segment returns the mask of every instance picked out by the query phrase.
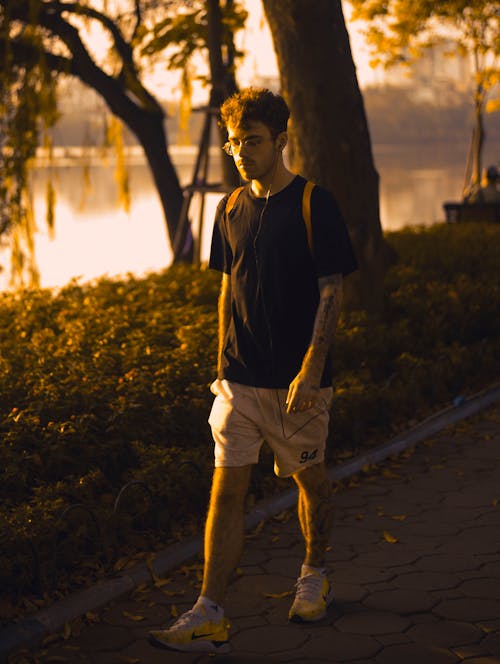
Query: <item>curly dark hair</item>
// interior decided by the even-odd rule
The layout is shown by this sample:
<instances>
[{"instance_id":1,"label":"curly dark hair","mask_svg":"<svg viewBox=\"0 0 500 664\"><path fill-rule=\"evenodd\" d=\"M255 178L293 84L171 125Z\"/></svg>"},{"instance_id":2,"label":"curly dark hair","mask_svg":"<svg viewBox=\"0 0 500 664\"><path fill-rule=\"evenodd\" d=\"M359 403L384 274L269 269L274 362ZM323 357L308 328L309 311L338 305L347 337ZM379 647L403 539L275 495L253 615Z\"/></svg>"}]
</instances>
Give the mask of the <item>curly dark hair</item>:
<instances>
[{"instance_id":1,"label":"curly dark hair","mask_svg":"<svg viewBox=\"0 0 500 664\"><path fill-rule=\"evenodd\" d=\"M269 128L274 139L280 133L287 130L287 124L290 113L289 109L283 97L265 88L257 88L249 87L234 94L223 102L220 111L220 126L225 127L229 126L247 128L250 122L261 122Z\"/></svg>"}]
</instances>

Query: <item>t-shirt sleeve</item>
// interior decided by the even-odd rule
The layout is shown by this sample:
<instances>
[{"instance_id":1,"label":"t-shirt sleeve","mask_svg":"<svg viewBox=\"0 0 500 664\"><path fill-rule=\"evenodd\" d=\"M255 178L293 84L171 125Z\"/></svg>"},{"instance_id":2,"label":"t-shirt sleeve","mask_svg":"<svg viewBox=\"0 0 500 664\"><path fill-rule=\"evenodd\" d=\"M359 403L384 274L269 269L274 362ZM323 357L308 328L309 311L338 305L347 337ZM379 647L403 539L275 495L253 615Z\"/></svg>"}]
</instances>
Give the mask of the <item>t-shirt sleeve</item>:
<instances>
[{"instance_id":1,"label":"t-shirt sleeve","mask_svg":"<svg viewBox=\"0 0 500 664\"><path fill-rule=\"evenodd\" d=\"M357 262L347 228L335 198L324 188L315 186L312 192L311 201L311 212L314 246L314 260L318 277L334 274L341 274L345 276L355 271L358 267Z\"/></svg>"},{"instance_id":2,"label":"t-shirt sleeve","mask_svg":"<svg viewBox=\"0 0 500 664\"><path fill-rule=\"evenodd\" d=\"M209 262L209 268L229 274L231 273L232 257L232 252L227 237L225 222L225 209L228 197L226 195L219 203L216 210L212 236L211 248Z\"/></svg>"}]
</instances>

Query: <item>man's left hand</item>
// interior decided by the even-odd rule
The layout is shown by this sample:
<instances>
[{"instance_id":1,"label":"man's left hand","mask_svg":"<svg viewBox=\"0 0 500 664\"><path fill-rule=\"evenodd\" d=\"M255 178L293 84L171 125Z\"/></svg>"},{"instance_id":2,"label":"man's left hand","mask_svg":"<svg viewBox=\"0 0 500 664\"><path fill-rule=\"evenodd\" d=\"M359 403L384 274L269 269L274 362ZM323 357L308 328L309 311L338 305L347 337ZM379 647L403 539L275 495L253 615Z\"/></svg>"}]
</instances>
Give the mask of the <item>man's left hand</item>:
<instances>
[{"instance_id":1,"label":"man's left hand","mask_svg":"<svg viewBox=\"0 0 500 664\"><path fill-rule=\"evenodd\" d=\"M289 387L286 403L287 407L287 413L302 411L312 408L316 403L319 396L319 384L306 375L299 373L292 382Z\"/></svg>"}]
</instances>

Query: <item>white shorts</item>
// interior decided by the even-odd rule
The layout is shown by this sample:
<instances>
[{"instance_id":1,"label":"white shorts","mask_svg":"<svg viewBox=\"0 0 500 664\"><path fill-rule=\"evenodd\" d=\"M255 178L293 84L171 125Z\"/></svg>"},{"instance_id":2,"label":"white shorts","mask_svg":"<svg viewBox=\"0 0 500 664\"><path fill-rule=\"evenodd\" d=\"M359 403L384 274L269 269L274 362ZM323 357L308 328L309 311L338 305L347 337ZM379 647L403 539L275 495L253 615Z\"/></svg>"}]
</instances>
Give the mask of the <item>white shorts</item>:
<instances>
[{"instance_id":1,"label":"white shorts","mask_svg":"<svg viewBox=\"0 0 500 664\"><path fill-rule=\"evenodd\" d=\"M323 461L329 422L329 411L333 392L332 388L321 388L317 405L303 412L287 413L285 403L288 389L257 388L217 379L211 386L211 391L216 395L208 421L212 429L212 433L215 443L215 467L240 467L258 462L260 449L265 440L274 452L274 472L281 477L287 477L306 467Z\"/></svg>"}]
</instances>

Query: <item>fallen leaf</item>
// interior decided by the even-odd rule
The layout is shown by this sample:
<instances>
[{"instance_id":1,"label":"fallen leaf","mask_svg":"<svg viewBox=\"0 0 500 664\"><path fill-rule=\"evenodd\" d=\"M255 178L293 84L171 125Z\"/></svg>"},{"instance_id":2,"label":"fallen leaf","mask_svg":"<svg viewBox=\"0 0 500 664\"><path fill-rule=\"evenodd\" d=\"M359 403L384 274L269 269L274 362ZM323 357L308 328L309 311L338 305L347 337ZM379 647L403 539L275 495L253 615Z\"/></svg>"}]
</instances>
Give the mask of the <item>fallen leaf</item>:
<instances>
[{"instance_id":1,"label":"fallen leaf","mask_svg":"<svg viewBox=\"0 0 500 664\"><path fill-rule=\"evenodd\" d=\"M392 479L400 478L400 476L399 474L394 472L389 469L385 469L382 471L382 475L387 478Z\"/></svg>"},{"instance_id":2,"label":"fallen leaf","mask_svg":"<svg viewBox=\"0 0 500 664\"><path fill-rule=\"evenodd\" d=\"M293 595L293 591L284 591L286 592L278 593L263 593L264 597L275 599L279 599Z\"/></svg>"},{"instance_id":3,"label":"fallen leaf","mask_svg":"<svg viewBox=\"0 0 500 664\"><path fill-rule=\"evenodd\" d=\"M118 559L114 565L114 571L119 571L126 567L127 564L129 563L130 559L129 557L125 557Z\"/></svg>"},{"instance_id":4,"label":"fallen leaf","mask_svg":"<svg viewBox=\"0 0 500 664\"><path fill-rule=\"evenodd\" d=\"M166 596L168 597L177 596L181 596L185 595L186 590L169 590L162 588L161 592Z\"/></svg>"},{"instance_id":5,"label":"fallen leaf","mask_svg":"<svg viewBox=\"0 0 500 664\"><path fill-rule=\"evenodd\" d=\"M97 613L90 611L85 612L85 617L89 622L96 623L100 622L100 617Z\"/></svg>"},{"instance_id":6,"label":"fallen leaf","mask_svg":"<svg viewBox=\"0 0 500 664\"><path fill-rule=\"evenodd\" d=\"M180 614L176 605L172 604L170 608L170 613L171 617L175 618Z\"/></svg>"},{"instance_id":7,"label":"fallen leaf","mask_svg":"<svg viewBox=\"0 0 500 664\"><path fill-rule=\"evenodd\" d=\"M398 541L398 539L392 535L387 531L383 531L383 535L386 542L387 541L389 543L397 543Z\"/></svg>"},{"instance_id":8,"label":"fallen leaf","mask_svg":"<svg viewBox=\"0 0 500 664\"><path fill-rule=\"evenodd\" d=\"M127 611L123 611L122 614L123 616L128 618L133 621L137 622L141 621L145 619L145 617L141 615L133 614Z\"/></svg>"},{"instance_id":9,"label":"fallen leaf","mask_svg":"<svg viewBox=\"0 0 500 664\"><path fill-rule=\"evenodd\" d=\"M398 521L402 521L406 520L407 516L405 515L395 515L391 516L392 519Z\"/></svg>"}]
</instances>

